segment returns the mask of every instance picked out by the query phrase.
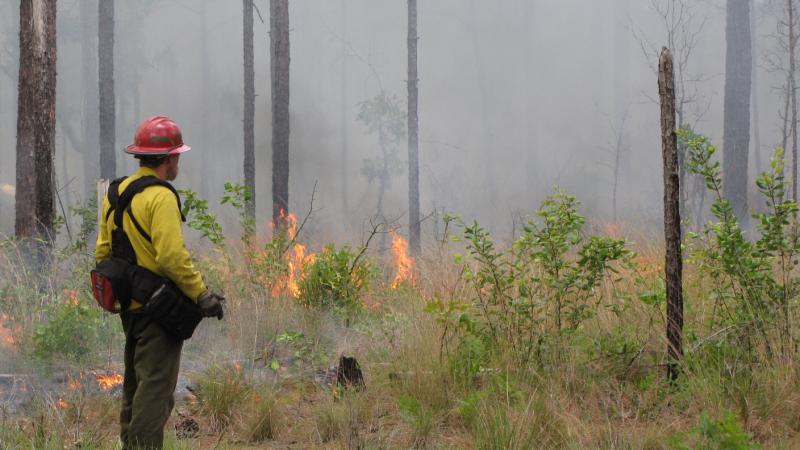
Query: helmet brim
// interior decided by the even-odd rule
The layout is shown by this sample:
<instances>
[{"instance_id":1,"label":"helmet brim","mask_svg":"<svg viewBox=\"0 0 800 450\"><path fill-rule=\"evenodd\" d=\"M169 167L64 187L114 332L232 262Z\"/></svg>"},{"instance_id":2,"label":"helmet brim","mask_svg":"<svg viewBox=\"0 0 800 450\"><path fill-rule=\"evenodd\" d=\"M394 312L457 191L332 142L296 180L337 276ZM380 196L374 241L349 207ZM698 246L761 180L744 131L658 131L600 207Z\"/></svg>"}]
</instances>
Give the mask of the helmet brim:
<instances>
[{"instance_id":1,"label":"helmet brim","mask_svg":"<svg viewBox=\"0 0 800 450\"><path fill-rule=\"evenodd\" d=\"M137 156L165 156L184 153L192 149L186 144L170 149L165 149L161 148L155 149L133 145L127 146L124 150L125 153Z\"/></svg>"}]
</instances>

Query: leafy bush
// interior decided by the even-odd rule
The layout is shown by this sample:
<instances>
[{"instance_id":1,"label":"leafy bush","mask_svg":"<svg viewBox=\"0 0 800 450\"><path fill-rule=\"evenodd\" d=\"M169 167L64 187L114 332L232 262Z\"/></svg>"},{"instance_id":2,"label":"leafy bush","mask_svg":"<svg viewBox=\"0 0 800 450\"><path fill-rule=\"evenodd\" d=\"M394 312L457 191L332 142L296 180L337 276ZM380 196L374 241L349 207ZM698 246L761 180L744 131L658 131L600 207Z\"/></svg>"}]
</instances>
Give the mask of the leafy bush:
<instances>
[{"instance_id":1,"label":"leafy bush","mask_svg":"<svg viewBox=\"0 0 800 450\"><path fill-rule=\"evenodd\" d=\"M67 299L53 303L46 308L45 313L47 320L36 328L33 338L33 351L35 356L44 360L57 356L82 360L91 354L96 348L99 340L102 323L101 316L102 312L98 307L80 301L76 291L65 291Z\"/></svg>"},{"instance_id":2,"label":"leafy bush","mask_svg":"<svg viewBox=\"0 0 800 450\"><path fill-rule=\"evenodd\" d=\"M242 239L247 247L252 243L252 239L255 233L255 228L256 224L255 217L248 212L247 206L252 200L253 196L247 186L229 182L224 182L224 189L225 193L219 204L228 204L238 211L240 219L240 224L243 230L243 234Z\"/></svg>"},{"instance_id":3,"label":"leafy bush","mask_svg":"<svg viewBox=\"0 0 800 450\"><path fill-rule=\"evenodd\" d=\"M308 306L323 307L333 306L352 310L360 308L360 295L368 286L370 281L374 276L374 270L372 266L364 256L363 252L355 253L346 245L337 249L333 244L329 244L316 256L313 262L305 267L301 278L298 283L299 289L298 299L300 303Z\"/></svg>"},{"instance_id":4,"label":"leafy bush","mask_svg":"<svg viewBox=\"0 0 800 450\"><path fill-rule=\"evenodd\" d=\"M672 447L681 450L686 450L694 448L699 448L713 450L756 450L762 448L758 444L753 442L751 436L742 429L734 414L727 410L720 419L714 419L707 413L702 413L697 424L687 436L678 436L673 440Z\"/></svg>"},{"instance_id":5,"label":"leafy bush","mask_svg":"<svg viewBox=\"0 0 800 450\"><path fill-rule=\"evenodd\" d=\"M772 354L771 331L778 329L782 351L787 352L793 348L791 306L800 296L800 280L792 271L797 267L800 248L800 226L797 219L798 207L796 202L788 198L784 169L783 149L778 149L767 171L759 175L756 181L757 188L765 200L765 213L754 214L758 235L754 242L743 231L728 199L724 198L722 190L723 181L719 162L712 160L717 149L707 138L682 129L678 136L688 147L688 163L690 171L703 177L707 187L716 196L710 210L715 220L705 225L701 236L691 235L700 244L694 254L700 269L711 280L717 305L713 319L717 326L731 328L739 333L728 333L741 341L748 350L764 345L768 354Z\"/></svg>"},{"instance_id":6,"label":"leafy bush","mask_svg":"<svg viewBox=\"0 0 800 450\"><path fill-rule=\"evenodd\" d=\"M447 304L434 300L427 310L438 316L440 321L452 325L445 328L457 335L476 335L497 349L507 349L520 367L526 367L531 361L539 360L542 353L553 340L558 340L575 332L583 322L594 315L599 300L595 289L614 269L612 264L617 261L627 262L631 253L626 250L624 241L606 237L584 236L582 232L584 219L577 211L577 200L560 191L545 200L537 215L541 221L530 220L521 235L508 250L497 249L488 232L476 223L465 227L464 232L468 257L457 256L456 260L463 264L463 278L474 295L469 305L455 300Z\"/></svg>"},{"instance_id":7,"label":"leafy bush","mask_svg":"<svg viewBox=\"0 0 800 450\"><path fill-rule=\"evenodd\" d=\"M199 197L197 193L189 189L182 189L178 191L182 197L182 212L187 219L189 227L198 231L207 239L215 245L220 246L224 245L225 238L222 228L218 222L215 214L209 212L208 201Z\"/></svg>"}]
</instances>

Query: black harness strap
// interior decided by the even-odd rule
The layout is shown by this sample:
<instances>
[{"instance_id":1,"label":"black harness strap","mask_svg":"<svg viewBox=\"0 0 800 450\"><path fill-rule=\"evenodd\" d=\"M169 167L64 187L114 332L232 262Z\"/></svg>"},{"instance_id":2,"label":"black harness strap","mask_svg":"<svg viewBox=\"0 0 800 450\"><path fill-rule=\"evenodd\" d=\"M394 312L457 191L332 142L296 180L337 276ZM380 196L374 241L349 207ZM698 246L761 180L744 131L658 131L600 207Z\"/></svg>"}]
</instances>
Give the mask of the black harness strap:
<instances>
[{"instance_id":1,"label":"black harness strap","mask_svg":"<svg viewBox=\"0 0 800 450\"><path fill-rule=\"evenodd\" d=\"M120 195L119 186L126 178L120 178L110 183L107 197L110 205L109 209L106 213L106 220L108 220L113 212L116 228L112 233L112 255L126 260L135 265L136 261L136 256L129 239L123 228L123 213L127 211L133 225L145 240L152 243L152 239L133 214L131 206L133 198L147 188L156 185L168 188L176 196L179 212L181 208L181 201L179 195L173 186L169 183L153 176L145 176L131 182ZM185 217L181 211L181 220L185 222Z\"/></svg>"}]
</instances>

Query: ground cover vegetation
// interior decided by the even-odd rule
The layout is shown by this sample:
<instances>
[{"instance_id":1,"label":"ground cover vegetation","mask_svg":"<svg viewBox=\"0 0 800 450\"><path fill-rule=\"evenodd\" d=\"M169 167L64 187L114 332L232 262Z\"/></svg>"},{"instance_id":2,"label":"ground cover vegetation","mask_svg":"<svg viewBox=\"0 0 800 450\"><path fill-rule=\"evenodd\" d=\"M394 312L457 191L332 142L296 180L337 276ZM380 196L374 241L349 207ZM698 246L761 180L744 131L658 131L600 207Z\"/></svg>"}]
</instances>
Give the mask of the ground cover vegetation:
<instances>
[{"instance_id":1,"label":"ground cover vegetation","mask_svg":"<svg viewBox=\"0 0 800 450\"><path fill-rule=\"evenodd\" d=\"M316 243L304 233L305 220L284 212L284 225L262 239L246 211L247 189L228 183L222 201L241 217L241 230L223 230L204 199L189 191L182 192L190 227L205 239L204 250L195 254L208 283L228 296L225 321L207 321L185 348L177 406L168 427L168 448L473 448L477 449L584 448L793 448L800 444L800 369L798 365L798 206L787 194L782 150L777 150L770 166L756 181L763 203L752 230L742 228L722 192L723 182L713 143L703 136L681 130L689 171L702 177L714 198L710 222L685 237L685 351L677 381L666 377L665 304L662 246L655 233L588 220L581 215L579 200L558 189L544 201L513 240L504 243L479 224L450 215L442 217L442 233L414 260L396 231L378 223L362 243ZM85 244L96 218L95 204L71 211L81 226L43 260L30 256L27 243L4 239L0 247L0 353L10 361L8 374L0 374L0 448L109 448L115 445L122 335L118 319L93 306L85 276L93 264L92 249ZM341 355L356 356L366 379L362 388L339 386L334 367ZM375 235L393 236L391 257L374 249Z\"/></svg>"}]
</instances>

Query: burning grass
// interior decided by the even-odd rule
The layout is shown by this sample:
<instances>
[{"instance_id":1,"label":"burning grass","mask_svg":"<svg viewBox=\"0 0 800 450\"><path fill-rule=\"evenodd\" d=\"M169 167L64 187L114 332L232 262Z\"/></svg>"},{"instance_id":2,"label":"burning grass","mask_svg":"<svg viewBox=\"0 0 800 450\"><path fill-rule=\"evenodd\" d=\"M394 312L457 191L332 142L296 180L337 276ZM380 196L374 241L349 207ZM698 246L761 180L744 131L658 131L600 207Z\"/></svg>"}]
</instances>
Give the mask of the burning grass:
<instances>
[{"instance_id":1,"label":"burning grass","mask_svg":"<svg viewBox=\"0 0 800 450\"><path fill-rule=\"evenodd\" d=\"M473 312L456 303L491 291L474 292L464 278L464 266L452 262L467 252L462 248L432 247L418 259L410 257L406 240L394 233L383 262L378 253L343 247L317 247L298 235L298 218L286 214L287 232L278 252L254 250L237 265L216 256L199 261L210 282L228 296L227 320L205 322L185 348L183 368L194 394L179 386L180 401L168 429L171 448L250 448L257 446L320 448L669 448L671 441L687 446L708 441L712 429L747 432L767 447L792 447L800 432L792 411L800 410L800 374L793 360L766 359L751 371L728 340L715 338L709 319L717 301L691 261L687 268L687 358L679 387L664 380L663 295L661 256L655 245L635 245L631 264L593 289L593 313L576 330L543 340L536 364L520 368L511 354L477 339L459 339L452 330L478 326ZM50 363L50 374L67 365L73 375L54 387L40 382L35 396L12 415L0 413L0 448L68 448L81 441L85 447L110 448L115 440L122 351L116 318L103 316L111 339L92 341L85 359L50 357L27 368L36 333L64 308L71 314L91 302L75 273L83 273L77 260L54 262L47 280L13 262L14 246L0 251L0 272L10 280L0 287L0 351L27 364L2 367L46 380L37 368ZM366 391L337 393L329 372L341 354L356 355L366 376ZM320 301L340 294L352 299L353 314L343 314L337 303ZM440 315L431 313L432 302L454 306ZM0 382L0 398L22 388ZM608 235L626 235L625 228L605 227ZM353 270L354 262L367 261L363 271Z\"/></svg>"}]
</instances>

